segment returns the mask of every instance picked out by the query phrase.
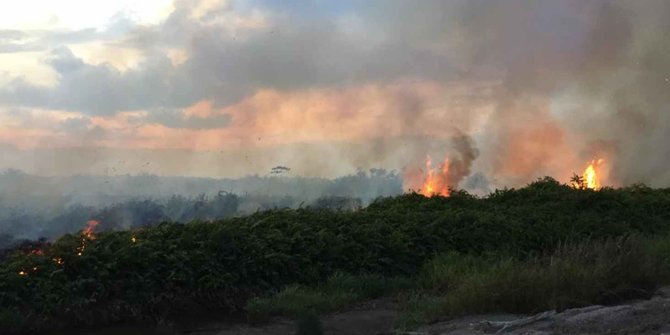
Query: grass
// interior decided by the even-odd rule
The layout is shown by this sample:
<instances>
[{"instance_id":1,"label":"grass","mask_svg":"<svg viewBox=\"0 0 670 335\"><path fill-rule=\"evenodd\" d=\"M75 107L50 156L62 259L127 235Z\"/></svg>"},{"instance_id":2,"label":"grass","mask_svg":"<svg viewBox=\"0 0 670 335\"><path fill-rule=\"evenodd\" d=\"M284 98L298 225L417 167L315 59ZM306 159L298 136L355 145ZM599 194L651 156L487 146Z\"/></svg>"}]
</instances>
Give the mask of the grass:
<instances>
[{"instance_id":1,"label":"grass","mask_svg":"<svg viewBox=\"0 0 670 335\"><path fill-rule=\"evenodd\" d=\"M270 296L252 299L246 307L250 320L257 322L267 321L272 316L300 317L309 313L322 313L340 310L354 303L386 295L394 295L400 306L399 328L407 329L419 325L469 314L502 312L511 313L532 313L547 310L560 310L593 304L612 304L635 298L647 298L660 286L670 283L670 237L645 238L633 236L583 243L562 245L552 252L528 257L523 259L499 254L471 255L452 252L440 255L427 262L419 272L410 278L391 278L375 275L356 276L338 273L323 284L315 286L292 285Z\"/></svg>"},{"instance_id":2,"label":"grass","mask_svg":"<svg viewBox=\"0 0 670 335\"><path fill-rule=\"evenodd\" d=\"M272 316L284 316L294 318L298 318L311 313L325 313L340 310L354 303L375 298L412 287L412 283L408 278L398 277L386 277L374 274L362 275L353 275L342 273L336 273L324 283L318 286L296 285L291 285L275 293L265 297L259 297L251 299L246 306L247 315L251 323L260 323L268 321Z\"/></svg>"},{"instance_id":3,"label":"grass","mask_svg":"<svg viewBox=\"0 0 670 335\"><path fill-rule=\"evenodd\" d=\"M626 237L604 241L561 246L551 254L536 256L521 260L510 257L490 256L467 256L452 254L441 256L428 263L417 279L418 290L401 296L402 311L399 326L405 328L467 314L500 312L515 313L532 313L547 310L559 310L593 304L612 304L635 298L648 298L659 285L670 284L670 237L647 239L636 237Z\"/></svg>"}]
</instances>

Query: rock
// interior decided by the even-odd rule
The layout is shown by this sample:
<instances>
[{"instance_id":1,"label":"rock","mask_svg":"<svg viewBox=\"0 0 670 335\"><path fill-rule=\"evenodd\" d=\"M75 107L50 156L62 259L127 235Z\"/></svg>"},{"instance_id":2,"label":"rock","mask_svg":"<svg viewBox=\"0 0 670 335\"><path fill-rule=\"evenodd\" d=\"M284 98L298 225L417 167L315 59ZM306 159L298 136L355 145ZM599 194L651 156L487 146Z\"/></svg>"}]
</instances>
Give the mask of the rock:
<instances>
[{"instance_id":1,"label":"rock","mask_svg":"<svg viewBox=\"0 0 670 335\"><path fill-rule=\"evenodd\" d=\"M614 306L607 306L597 305L571 309L546 317L541 313L534 316L492 315L470 316L422 327L417 330L430 334L449 335L477 335L498 333L502 334L529 335L564 334L632 334L657 335L661 334L670 335L670 287L659 290L653 299L640 301L633 301L626 304ZM503 328L508 324L516 327ZM487 324L491 327L481 327Z\"/></svg>"}]
</instances>

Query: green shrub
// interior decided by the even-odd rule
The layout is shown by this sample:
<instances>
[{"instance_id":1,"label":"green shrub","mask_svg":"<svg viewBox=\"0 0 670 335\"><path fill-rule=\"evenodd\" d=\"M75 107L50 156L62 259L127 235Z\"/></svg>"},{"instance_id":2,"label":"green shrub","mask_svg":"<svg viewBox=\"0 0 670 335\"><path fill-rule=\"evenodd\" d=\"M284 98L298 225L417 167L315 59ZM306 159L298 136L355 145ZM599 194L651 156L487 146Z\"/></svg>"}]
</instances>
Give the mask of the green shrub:
<instances>
[{"instance_id":1,"label":"green shrub","mask_svg":"<svg viewBox=\"0 0 670 335\"><path fill-rule=\"evenodd\" d=\"M246 309L250 323L258 323L267 321L273 316L282 316L296 318L307 313L313 312L320 313L336 311L357 302L374 298L413 286L409 278L396 277L392 278L373 274L353 275L341 273L337 273L320 285L291 285L269 296L252 298L247 304Z\"/></svg>"}]
</instances>

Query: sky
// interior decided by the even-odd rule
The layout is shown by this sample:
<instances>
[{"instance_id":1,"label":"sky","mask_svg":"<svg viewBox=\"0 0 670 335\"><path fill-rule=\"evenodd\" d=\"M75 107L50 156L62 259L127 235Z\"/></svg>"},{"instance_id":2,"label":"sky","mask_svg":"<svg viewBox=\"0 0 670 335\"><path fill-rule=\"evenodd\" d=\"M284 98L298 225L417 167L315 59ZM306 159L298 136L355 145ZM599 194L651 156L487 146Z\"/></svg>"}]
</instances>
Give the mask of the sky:
<instances>
[{"instance_id":1,"label":"sky","mask_svg":"<svg viewBox=\"0 0 670 335\"><path fill-rule=\"evenodd\" d=\"M154 173L161 175L228 177L268 173L274 165L288 166L299 175L331 177L375 167L407 172L421 167L427 155L462 162L463 183L516 186L547 174L565 180L592 159L605 158L613 185L640 182L669 186L670 174L664 166L670 158L670 101L670 55L667 17L670 7L666 1L545 0L473 1L457 0L389 1L261 0L146 0L140 1L28 0L4 3L0 16L0 168L16 168L43 175Z\"/></svg>"}]
</instances>

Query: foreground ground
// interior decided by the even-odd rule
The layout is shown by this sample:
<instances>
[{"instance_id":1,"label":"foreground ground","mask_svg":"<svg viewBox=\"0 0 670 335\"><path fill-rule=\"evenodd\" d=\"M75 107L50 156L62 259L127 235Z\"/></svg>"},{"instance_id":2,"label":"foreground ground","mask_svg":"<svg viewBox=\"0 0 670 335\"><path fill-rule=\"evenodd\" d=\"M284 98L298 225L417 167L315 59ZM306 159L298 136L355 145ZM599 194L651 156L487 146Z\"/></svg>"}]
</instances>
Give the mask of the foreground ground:
<instances>
[{"instance_id":1,"label":"foreground ground","mask_svg":"<svg viewBox=\"0 0 670 335\"><path fill-rule=\"evenodd\" d=\"M554 315L547 313L547 317L524 326L504 329L494 322L519 320L528 317L527 315L497 314L470 316L420 327L412 331L394 331L393 327L398 315L395 305L389 301L379 300L361 305L359 309L329 315L322 318L324 334L348 334L352 335L375 334L449 335L466 335L487 334L499 332L510 334L639 334L670 334L670 289L659 290L657 295L649 300L631 302L623 305L611 306L594 305L582 308L570 309ZM198 331L194 329L189 333L201 335L231 335L235 334L254 335L269 334L273 335L288 334L295 334L294 323L287 321L280 321L263 327L236 326ZM488 321L494 321L492 326Z\"/></svg>"},{"instance_id":2,"label":"foreground ground","mask_svg":"<svg viewBox=\"0 0 670 335\"><path fill-rule=\"evenodd\" d=\"M660 289L650 300L641 300L613 306L596 305L566 310L555 314L551 312L535 314L538 320L514 328L514 322L528 321L529 315L499 314L474 315L418 327L410 331L396 331L393 326L398 320L398 306L390 299L380 299L360 304L347 311L326 315L321 318L324 334L367 335L371 334L386 335L396 334L429 335L472 335L497 333L538 335L551 334L670 334L670 288ZM263 326L254 326L211 323L197 326L184 326L180 329L132 328L110 328L92 333L85 330L75 334L109 335L116 334L143 334L166 335L188 334L199 335L282 335L295 334L295 322L285 319L277 319ZM510 324L507 328L503 330L504 324Z\"/></svg>"}]
</instances>

